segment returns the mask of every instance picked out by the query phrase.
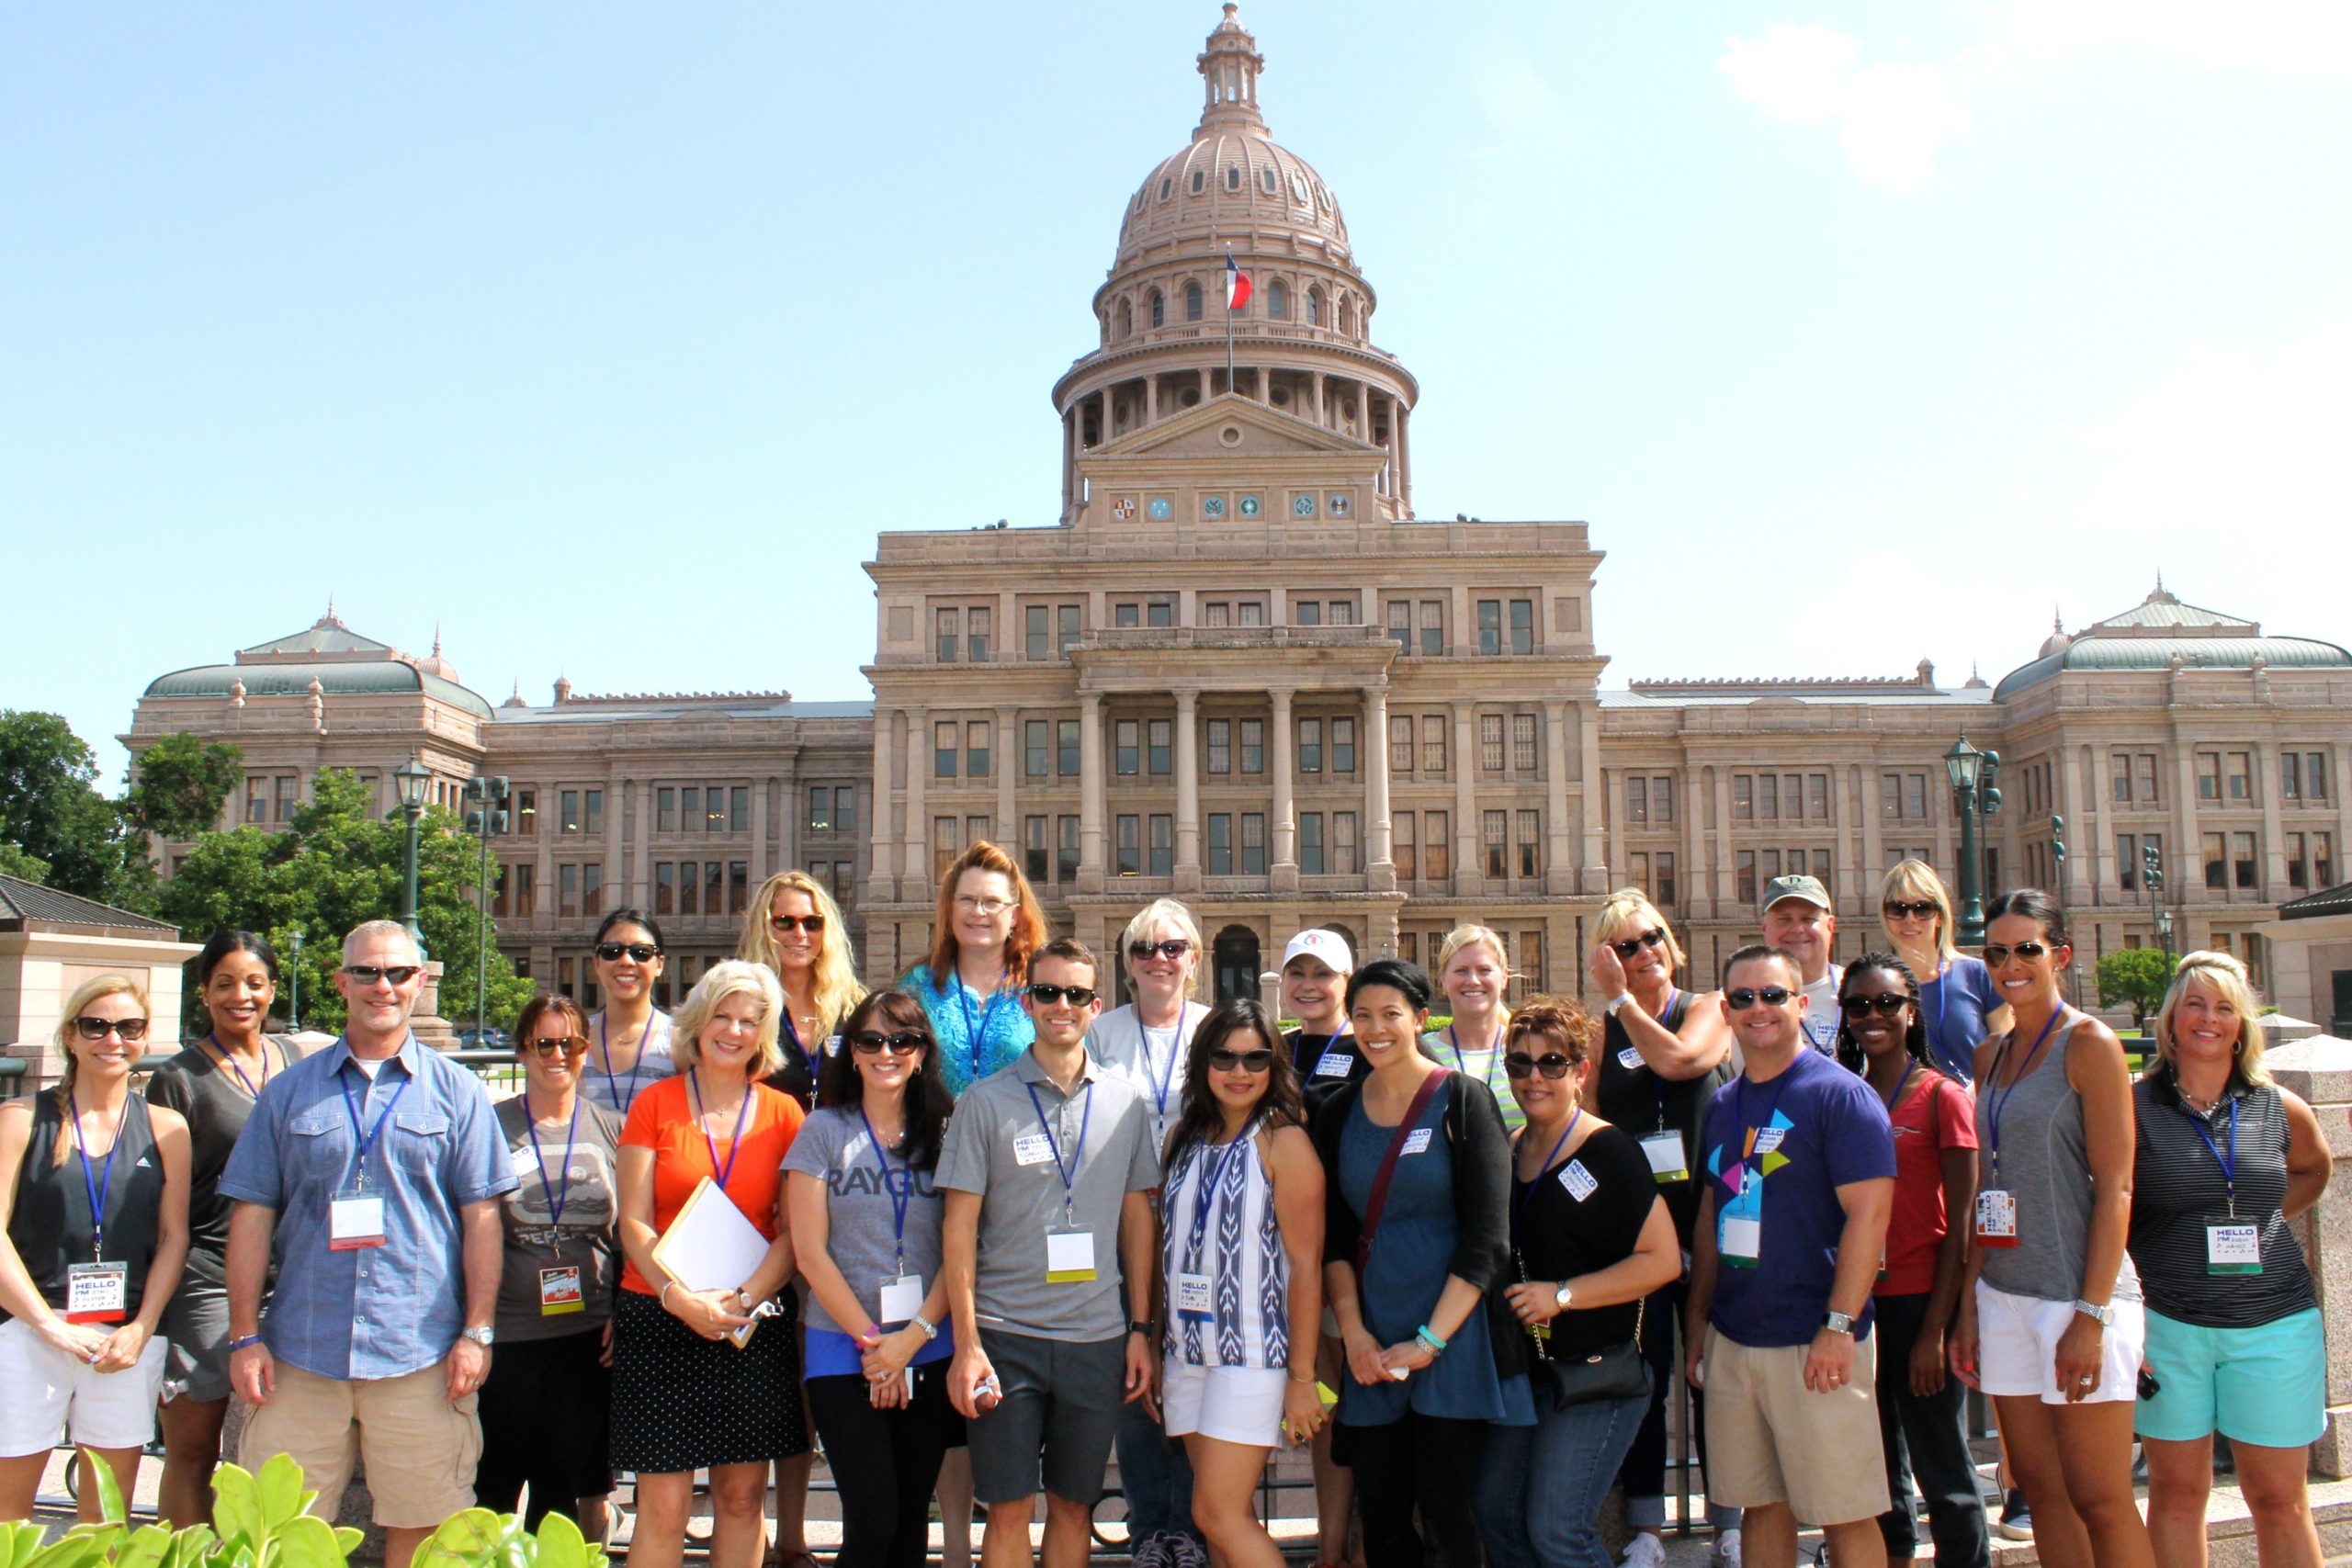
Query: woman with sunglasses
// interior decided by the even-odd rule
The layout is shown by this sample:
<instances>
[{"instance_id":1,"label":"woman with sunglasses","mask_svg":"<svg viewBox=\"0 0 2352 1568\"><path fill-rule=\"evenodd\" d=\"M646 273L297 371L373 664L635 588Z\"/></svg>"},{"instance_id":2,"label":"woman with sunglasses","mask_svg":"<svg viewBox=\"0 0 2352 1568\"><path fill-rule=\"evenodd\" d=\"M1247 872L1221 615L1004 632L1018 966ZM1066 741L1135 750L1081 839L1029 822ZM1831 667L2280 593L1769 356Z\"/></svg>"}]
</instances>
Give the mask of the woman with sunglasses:
<instances>
[{"instance_id":1,"label":"woman with sunglasses","mask_svg":"<svg viewBox=\"0 0 2352 1568\"><path fill-rule=\"evenodd\" d=\"M1716 1089L1735 1076L1731 1033L1716 992L1689 992L1675 983L1686 959L1669 923L1641 890L1626 887L1608 897L1598 912L1588 971L1603 1003L1602 1038L1596 1065L1582 1077L1585 1108L1636 1139L1667 1208L1682 1256L1690 1252L1700 1192L1690 1175L1708 1104ZM1629 1568L1658 1568L1664 1562L1665 1491L1668 1452L1667 1409L1672 1386L1676 1337L1683 1317L1684 1282L1679 1270L1652 1295L1640 1317L1644 1352L1651 1370L1650 1403L1619 1474L1626 1495L1626 1524L1634 1532L1623 1561ZM1709 1505L1715 1562L1737 1561L1741 1516L1737 1508ZM1703 1465L1705 1449L1702 1393L1692 1390L1692 1435Z\"/></svg>"},{"instance_id":2,"label":"woman with sunglasses","mask_svg":"<svg viewBox=\"0 0 2352 1568\"><path fill-rule=\"evenodd\" d=\"M1583 1105L1591 1049L1602 1032L1573 999L1541 996L1528 999L1510 1021L1504 1070L1525 1119L1516 1146L1510 1201L1511 1280L1502 1294L1536 1357L1573 1365L1611 1352L1640 1364L1636 1343L1647 1297L1680 1275L1680 1255L1672 1220L1638 1141ZM1478 1499L1481 1528L1493 1568L1609 1568L1597 1516L1651 1404L1646 1390L1558 1406L1539 1381L1534 1426L1494 1426L1487 1437Z\"/></svg>"},{"instance_id":3,"label":"woman with sunglasses","mask_svg":"<svg viewBox=\"0 0 2352 1568\"><path fill-rule=\"evenodd\" d=\"M1206 1013L1189 1046L1178 1121L1165 1148L1159 1299L1164 1303L1159 1397L1169 1434L1181 1438L1189 1460L1189 1510L1225 1568L1282 1568L1281 1551L1259 1521L1252 1496L1278 1439L1307 1444L1324 1422L1314 1362L1319 1336L1325 1193L1324 1171L1305 1126L1300 1088L1273 1019L1255 1000L1237 999Z\"/></svg>"},{"instance_id":4,"label":"woman with sunglasses","mask_svg":"<svg viewBox=\"0 0 2352 1568\"><path fill-rule=\"evenodd\" d=\"M592 1051L580 1089L592 1100L627 1119L639 1092L676 1072L673 1051L675 1035L670 1017L655 1007L655 987L664 968L664 942L652 917L632 908L610 912L599 925L593 946L594 961L605 1007L587 1021Z\"/></svg>"},{"instance_id":5,"label":"woman with sunglasses","mask_svg":"<svg viewBox=\"0 0 2352 1568\"><path fill-rule=\"evenodd\" d=\"M1921 1011L1928 1035L1929 1062L1966 1085L1971 1079L1976 1045L2010 1026L2010 1010L1997 996L1986 965L1979 959L1960 954L1953 944L1954 918L1950 896L1936 870L1917 858L1903 860L1888 872L1881 890L1882 922L1896 953L1919 980Z\"/></svg>"},{"instance_id":6,"label":"woman with sunglasses","mask_svg":"<svg viewBox=\"0 0 2352 1568\"><path fill-rule=\"evenodd\" d=\"M2305 1483L2311 1446L2325 1430L2327 1357L2324 1323L2305 1256L2288 1223L2320 1201L2334 1158L2313 1110L2265 1071L2260 1005L2239 959L2221 952L2192 952L2182 960L2154 1025L2157 1062L2133 1089L2137 1136L2129 1247L2148 1292L2146 1365L2157 1387L2138 1404L2136 1422L2149 1465L2148 1524L2161 1568L2205 1568L2215 1432L2230 1439L2237 1485L2251 1512L2260 1568L2317 1568L2323 1558Z\"/></svg>"},{"instance_id":7,"label":"woman with sunglasses","mask_svg":"<svg viewBox=\"0 0 2352 1568\"><path fill-rule=\"evenodd\" d=\"M2038 1555L2051 1568L2153 1568L2150 1540L2132 1493L2131 1447L2145 1323L2137 1276L2126 1253L2134 1139L2131 1073L2120 1043L2106 1025L2066 1006L2060 983L2073 954L2056 903L2036 888L2003 893L1989 908L1984 959L2014 1024L1978 1049L1974 1076L1981 1154L1967 1276L1947 1346L1954 1373L1994 1398L2010 1466L2030 1509Z\"/></svg>"},{"instance_id":8,"label":"woman with sunglasses","mask_svg":"<svg viewBox=\"0 0 2352 1568\"><path fill-rule=\"evenodd\" d=\"M828 1043L839 1033L842 1021L865 998L842 915L830 893L807 873L790 869L769 877L752 904L739 943L738 958L766 964L777 976L786 998L783 1023L784 1067L768 1083L813 1110L818 1102L821 1066Z\"/></svg>"},{"instance_id":9,"label":"woman with sunglasses","mask_svg":"<svg viewBox=\"0 0 2352 1568\"><path fill-rule=\"evenodd\" d=\"M799 1266L810 1295L806 1366L808 1404L840 1493L843 1532L836 1568L920 1568L927 1554L929 1506L943 1459L963 1425L947 1400L945 1377L954 1345L941 1267L944 1200L933 1183L952 1103L939 1072L935 1040L921 1004L900 991L883 991L860 1001L842 1027L842 1047L822 1063L821 1108L808 1120L786 1159L786 1209Z\"/></svg>"},{"instance_id":10,"label":"woman with sunglasses","mask_svg":"<svg viewBox=\"0 0 2352 1568\"><path fill-rule=\"evenodd\" d=\"M1526 1374L1527 1339L1498 1292L1508 1272L1510 1150L1501 1114L1483 1079L1444 1066L1419 1049L1433 992L1428 976L1407 961L1381 958L1358 969L1347 987L1351 1023L1374 1072L1324 1101L1313 1131L1326 1179L1325 1286L1340 1323L1348 1366L1336 1413L1335 1458L1354 1469L1368 1568L1421 1568L1427 1534L1449 1561L1476 1539L1475 1484L1489 1423L1532 1427L1536 1417Z\"/></svg>"},{"instance_id":11,"label":"woman with sunglasses","mask_svg":"<svg viewBox=\"0 0 2352 1568\"><path fill-rule=\"evenodd\" d=\"M952 1097L1015 1060L1033 1042L1035 1031L1020 998L1030 956L1049 939L1049 931L1042 909L1013 859L991 841L978 840L968 846L943 874L935 915L933 945L927 960L901 976L897 985L922 1003L939 1046L942 1072Z\"/></svg>"},{"instance_id":12,"label":"woman with sunglasses","mask_svg":"<svg viewBox=\"0 0 2352 1568\"><path fill-rule=\"evenodd\" d=\"M1504 1040L1510 1014L1503 1000L1511 975L1507 950L1499 933L1481 925L1466 924L1450 931L1439 952L1435 975L1453 1012L1446 1029L1426 1033L1421 1046L1434 1059L1460 1073L1484 1081L1500 1109L1508 1129L1515 1131L1521 1123L1517 1102L1509 1095L1502 1066Z\"/></svg>"},{"instance_id":13,"label":"woman with sunglasses","mask_svg":"<svg viewBox=\"0 0 2352 1568\"><path fill-rule=\"evenodd\" d=\"M483 1442L474 1483L478 1506L510 1513L527 1483L526 1528L535 1531L549 1511L571 1517L592 1542L605 1539L605 1496L613 1487L609 1446L614 1288L619 1271L615 1169L624 1122L616 1113L581 1092L589 1043L584 1019L570 998L539 994L524 1006L514 1028L524 1075L523 1091L494 1108L520 1185L500 1201L503 1265L495 1311L496 1353L479 1401Z\"/></svg>"},{"instance_id":14,"label":"woman with sunglasses","mask_svg":"<svg viewBox=\"0 0 2352 1568\"><path fill-rule=\"evenodd\" d=\"M68 997L54 1039L64 1066L60 1082L49 1093L0 1104L0 1521L31 1519L39 1483L53 1450L70 1438L107 1465L126 1498L132 1494L141 1450L152 1438L166 1357L157 1328L180 1275L188 1247L189 1135L181 1115L133 1094L131 1081L149 1031L149 998L136 982L118 974L85 980ZM85 1476L78 1510L84 1522L99 1518L99 1487Z\"/></svg>"},{"instance_id":15,"label":"woman with sunglasses","mask_svg":"<svg viewBox=\"0 0 2352 1568\"><path fill-rule=\"evenodd\" d=\"M266 939L253 932L224 931L214 934L196 959L198 992L210 1025L205 1039L183 1047L148 1077L145 1099L179 1113L188 1125L190 1146L190 1244L186 1266L160 1325L166 1349L160 1421L166 1453L158 1495L158 1513L176 1528L211 1521L211 1478L219 1461L230 1393L225 1255L232 1201L219 1196L218 1181L257 1098L271 1077L302 1055L289 1041L266 1032L278 979L277 959Z\"/></svg>"},{"instance_id":16,"label":"woman with sunglasses","mask_svg":"<svg viewBox=\"0 0 2352 1568\"><path fill-rule=\"evenodd\" d=\"M1960 1298L1976 1183L1977 1144L1972 1096L1933 1061L1917 980L1904 962L1891 953L1872 952L1846 966L1840 987L1839 1060L1861 1074L1885 1105L1894 1133L1896 1175L1880 1279L1874 1287L1878 1417L1893 1505L1879 1521L1890 1562L1907 1564L1916 1557L1918 1533L1912 1501L1914 1475L1926 1498L1935 1561L1957 1568L1990 1568L1990 1537L1966 1430L1965 1389L1947 1373L1945 1338Z\"/></svg>"}]
</instances>

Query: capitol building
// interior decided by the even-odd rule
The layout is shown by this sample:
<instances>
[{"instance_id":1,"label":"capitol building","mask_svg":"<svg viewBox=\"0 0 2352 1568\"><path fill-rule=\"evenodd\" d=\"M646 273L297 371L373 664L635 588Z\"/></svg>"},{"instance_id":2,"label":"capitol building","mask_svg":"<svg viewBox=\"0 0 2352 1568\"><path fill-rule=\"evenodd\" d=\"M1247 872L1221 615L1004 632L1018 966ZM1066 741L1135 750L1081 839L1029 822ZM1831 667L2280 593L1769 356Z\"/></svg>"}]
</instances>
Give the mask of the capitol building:
<instances>
[{"instance_id":1,"label":"capitol building","mask_svg":"<svg viewBox=\"0 0 2352 1568\"><path fill-rule=\"evenodd\" d=\"M1990 820L1988 886L2044 885L2064 895L2082 959L2157 940L2143 857L2157 847L2174 947L2229 947L2264 973L2258 928L2288 899L2335 884L2352 826L2352 653L2156 590L2092 626L2059 631L1998 682L1941 681L1933 668L1869 679L1611 680L1603 647L1602 552L1584 522L1421 520L1413 510L1415 376L1374 340L1378 302L1332 189L1270 131L1259 100L1263 57L1229 4L1196 62L1205 102L1192 135L1119 199L1117 240L1092 307L1097 340L1051 388L1063 437L1056 526L883 533L866 568L876 604L870 701L803 702L784 692L596 696L559 682L547 705L485 701L441 654L404 654L335 618L151 682L123 739L132 753L176 730L237 744L247 772L223 825L285 823L321 768L355 770L390 808L391 770L415 754L447 806L477 773L512 780L511 832L495 840L497 939L524 974L594 1002L587 945L603 910L639 906L664 925L677 991L732 948L752 888L794 865L826 880L849 912L868 980L886 982L928 949L940 867L977 837L1019 857L1057 927L1107 951L1134 909L1160 894L1183 898L1208 936L1219 993L1248 992L1298 928L1340 928L1359 951L1430 961L1446 929L1474 919L1504 933L1524 991L1580 987L1592 913L1610 888L1640 886L1675 921L1701 984L1757 929L1757 890L1801 869L1834 890L1842 958L1879 941L1877 886L1886 866L1916 854L1958 883L1959 829L1943 757L1960 737L2002 754L2003 811ZM1227 253L1254 285L1227 333ZM2053 815L2066 823L2064 867L2052 857Z\"/></svg>"}]
</instances>

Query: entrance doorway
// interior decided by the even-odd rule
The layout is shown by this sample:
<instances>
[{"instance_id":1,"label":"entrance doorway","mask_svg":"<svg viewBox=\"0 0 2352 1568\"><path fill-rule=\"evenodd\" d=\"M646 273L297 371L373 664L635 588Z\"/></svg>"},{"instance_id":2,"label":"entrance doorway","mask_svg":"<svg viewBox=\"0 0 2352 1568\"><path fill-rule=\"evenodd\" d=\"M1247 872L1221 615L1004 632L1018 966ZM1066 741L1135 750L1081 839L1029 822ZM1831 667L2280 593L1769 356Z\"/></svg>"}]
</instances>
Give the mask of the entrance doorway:
<instances>
[{"instance_id":1,"label":"entrance doorway","mask_svg":"<svg viewBox=\"0 0 2352 1568\"><path fill-rule=\"evenodd\" d=\"M1259 999L1261 993L1261 952L1259 938L1253 931L1240 926L1227 926L1216 936L1213 948L1216 1000L1221 1003L1238 998Z\"/></svg>"}]
</instances>

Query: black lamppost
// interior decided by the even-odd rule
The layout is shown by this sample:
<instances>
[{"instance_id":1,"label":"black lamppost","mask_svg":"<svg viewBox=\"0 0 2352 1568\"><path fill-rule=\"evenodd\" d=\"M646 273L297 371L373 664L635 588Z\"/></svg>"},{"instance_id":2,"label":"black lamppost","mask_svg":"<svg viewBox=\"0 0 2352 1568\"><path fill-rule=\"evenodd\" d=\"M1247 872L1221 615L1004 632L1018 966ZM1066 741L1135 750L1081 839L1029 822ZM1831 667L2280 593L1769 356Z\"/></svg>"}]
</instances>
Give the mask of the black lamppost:
<instances>
[{"instance_id":1,"label":"black lamppost","mask_svg":"<svg viewBox=\"0 0 2352 1568\"><path fill-rule=\"evenodd\" d=\"M1994 782L1999 766L1998 752L1975 749L1962 733L1944 759L1961 829L1960 865L1961 906L1956 934L1958 946L1980 947L1984 940L1983 858L1982 854L1983 818L1997 812L2001 795Z\"/></svg>"},{"instance_id":2,"label":"black lamppost","mask_svg":"<svg viewBox=\"0 0 2352 1568\"><path fill-rule=\"evenodd\" d=\"M392 771L399 806L405 821L405 867L401 919L420 953L424 952L418 918L420 829L430 773L413 752L410 759Z\"/></svg>"},{"instance_id":3,"label":"black lamppost","mask_svg":"<svg viewBox=\"0 0 2352 1568\"><path fill-rule=\"evenodd\" d=\"M465 827L481 840L477 986L477 1016L474 1046L478 1049L484 1045L486 1031L486 979L492 898L490 838L494 834L503 835L508 830L509 814L504 808L511 792L507 776L477 776L466 782L466 797L478 805L467 814Z\"/></svg>"},{"instance_id":4,"label":"black lamppost","mask_svg":"<svg viewBox=\"0 0 2352 1568\"><path fill-rule=\"evenodd\" d=\"M2165 879L2159 843L2152 839L2143 844L2143 880L2150 898L2153 923L2165 956L2167 974L2171 967L2171 946L2173 921L2170 910L2163 907L2160 897Z\"/></svg>"}]
</instances>

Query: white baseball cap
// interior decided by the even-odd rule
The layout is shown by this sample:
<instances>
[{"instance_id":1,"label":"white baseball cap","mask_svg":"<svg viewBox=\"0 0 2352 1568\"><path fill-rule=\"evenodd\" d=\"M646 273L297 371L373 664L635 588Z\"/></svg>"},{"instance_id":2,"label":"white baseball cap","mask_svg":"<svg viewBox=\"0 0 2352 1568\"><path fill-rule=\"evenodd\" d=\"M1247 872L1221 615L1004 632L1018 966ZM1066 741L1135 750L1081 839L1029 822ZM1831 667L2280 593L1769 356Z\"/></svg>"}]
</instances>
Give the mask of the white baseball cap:
<instances>
[{"instance_id":1,"label":"white baseball cap","mask_svg":"<svg viewBox=\"0 0 2352 1568\"><path fill-rule=\"evenodd\" d=\"M1292 961L1303 955L1315 956L1336 973L1352 973L1353 962L1351 952L1344 937L1328 929L1316 928L1301 931L1289 941L1283 954L1283 966L1285 970Z\"/></svg>"}]
</instances>

